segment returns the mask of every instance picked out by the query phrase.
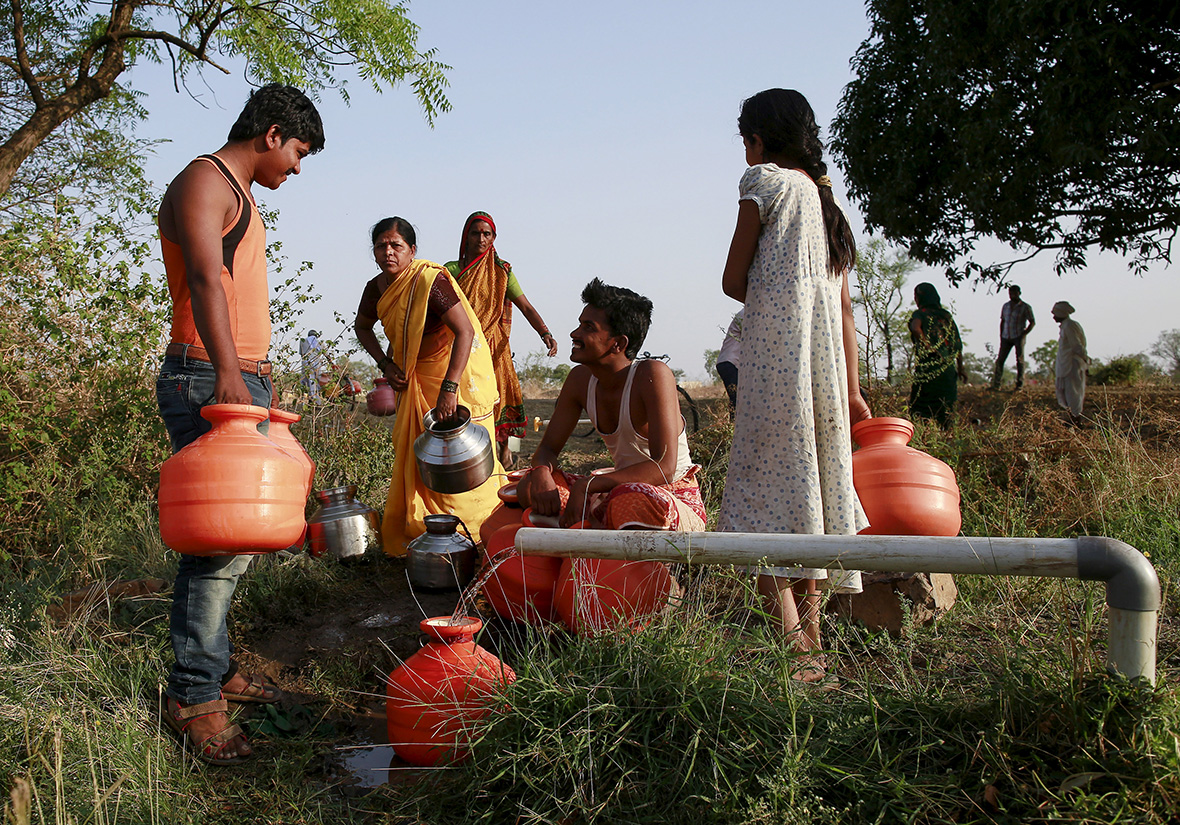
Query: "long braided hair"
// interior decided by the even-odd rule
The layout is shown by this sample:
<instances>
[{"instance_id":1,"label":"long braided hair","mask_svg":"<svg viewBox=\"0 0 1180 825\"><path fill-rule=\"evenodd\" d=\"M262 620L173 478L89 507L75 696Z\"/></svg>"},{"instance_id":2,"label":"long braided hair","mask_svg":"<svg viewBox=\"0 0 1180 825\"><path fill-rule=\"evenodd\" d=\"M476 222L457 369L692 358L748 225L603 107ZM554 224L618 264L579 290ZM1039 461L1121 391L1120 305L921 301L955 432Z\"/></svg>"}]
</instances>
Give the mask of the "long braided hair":
<instances>
[{"instance_id":1,"label":"long braided hair","mask_svg":"<svg viewBox=\"0 0 1180 825\"><path fill-rule=\"evenodd\" d=\"M819 129L811 106L802 94L794 90L776 88L761 92L743 101L738 122L739 132L746 140L758 134L767 153L783 155L815 181L827 175L827 166L823 160L823 145L819 139ZM846 217L836 202L830 185L818 186L828 245L829 269L835 273L842 273L852 268L856 260L855 240Z\"/></svg>"}]
</instances>

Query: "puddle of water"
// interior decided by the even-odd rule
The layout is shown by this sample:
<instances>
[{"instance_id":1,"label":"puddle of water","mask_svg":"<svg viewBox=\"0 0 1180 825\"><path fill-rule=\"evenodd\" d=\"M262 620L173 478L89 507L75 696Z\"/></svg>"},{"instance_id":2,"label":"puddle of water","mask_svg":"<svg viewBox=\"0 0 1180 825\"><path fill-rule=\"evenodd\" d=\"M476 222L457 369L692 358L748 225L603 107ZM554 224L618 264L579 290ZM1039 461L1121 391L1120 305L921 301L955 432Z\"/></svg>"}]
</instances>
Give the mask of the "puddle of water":
<instances>
[{"instance_id":1,"label":"puddle of water","mask_svg":"<svg viewBox=\"0 0 1180 825\"><path fill-rule=\"evenodd\" d=\"M374 788L387 784L394 769L404 764L396 756L391 745L360 742L358 746L344 752L343 764L348 773L356 779L356 785L365 788Z\"/></svg>"},{"instance_id":2,"label":"puddle of water","mask_svg":"<svg viewBox=\"0 0 1180 825\"><path fill-rule=\"evenodd\" d=\"M373 788L386 784L392 776L401 772L394 769L404 765L387 742L387 722L384 702L374 702L355 720L358 724L358 743L340 748L341 759L345 771L355 779L354 787Z\"/></svg>"}]
</instances>

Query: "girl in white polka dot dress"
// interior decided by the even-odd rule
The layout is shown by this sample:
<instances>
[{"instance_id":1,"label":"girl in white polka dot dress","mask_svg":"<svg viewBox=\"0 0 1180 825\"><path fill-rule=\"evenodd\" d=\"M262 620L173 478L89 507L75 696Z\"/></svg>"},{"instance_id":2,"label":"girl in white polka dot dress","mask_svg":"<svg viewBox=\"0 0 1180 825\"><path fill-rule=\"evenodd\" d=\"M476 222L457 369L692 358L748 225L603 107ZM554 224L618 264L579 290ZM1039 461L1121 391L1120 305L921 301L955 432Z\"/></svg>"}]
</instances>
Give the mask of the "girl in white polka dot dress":
<instances>
[{"instance_id":1,"label":"girl in white polka dot dress","mask_svg":"<svg viewBox=\"0 0 1180 825\"><path fill-rule=\"evenodd\" d=\"M868 525L852 482L850 425L872 415L859 393L857 343L847 276L855 261L855 244L846 217L834 200L812 109L804 97L794 90L771 89L744 101L738 123L749 166L740 183L739 215L723 276L724 293L745 304L742 370L739 377L734 437L718 530L740 532L854 535ZM809 682L825 676L819 636L819 582L844 592L860 592L860 572L795 567L759 569L758 586L766 610L799 651L809 654L795 677Z\"/></svg>"}]
</instances>

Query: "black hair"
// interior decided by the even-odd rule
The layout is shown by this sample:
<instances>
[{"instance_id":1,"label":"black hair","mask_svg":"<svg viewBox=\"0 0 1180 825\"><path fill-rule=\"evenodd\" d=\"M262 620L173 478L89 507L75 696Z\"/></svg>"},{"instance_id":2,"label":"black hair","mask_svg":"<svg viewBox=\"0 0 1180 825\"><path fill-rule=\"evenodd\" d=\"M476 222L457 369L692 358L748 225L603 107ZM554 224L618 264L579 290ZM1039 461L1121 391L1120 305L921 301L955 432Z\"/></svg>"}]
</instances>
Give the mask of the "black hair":
<instances>
[{"instance_id":1,"label":"black hair","mask_svg":"<svg viewBox=\"0 0 1180 825\"><path fill-rule=\"evenodd\" d=\"M384 218L371 228L371 241L375 245L379 236L390 230L395 230L409 246L416 246L416 233L413 226L403 218L395 216Z\"/></svg>"},{"instance_id":2,"label":"black hair","mask_svg":"<svg viewBox=\"0 0 1180 825\"><path fill-rule=\"evenodd\" d=\"M581 299L584 303L605 312L611 335L623 335L627 337L628 343L625 354L628 359L635 359L645 339L650 326L653 304L649 299L629 289L605 284L599 278L595 278L582 290Z\"/></svg>"},{"instance_id":3,"label":"black hair","mask_svg":"<svg viewBox=\"0 0 1180 825\"><path fill-rule=\"evenodd\" d=\"M312 101L296 87L273 83L252 91L244 108L229 132L228 140L233 141L250 140L267 133L271 126L277 126L284 143L289 140L296 139L308 143L311 155L321 150L325 142L321 117Z\"/></svg>"},{"instance_id":4,"label":"black hair","mask_svg":"<svg viewBox=\"0 0 1180 825\"><path fill-rule=\"evenodd\" d=\"M926 282L922 282L915 287L914 294L916 304L921 308L931 307L932 308L941 308L941 303L940 296L936 288L933 284Z\"/></svg>"},{"instance_id":5,"label":"black hair","mask_svg":"<svg viewBox=\"0 0 1180 825\"><path fill-rule=\"evenodd\" d=\"M823 160L823 145L819 139L819 130L812 108L804 96L797 91L777 88L763 91L743 101L738 122L739 133L748 140L755 135L760 137L767 153L783 155L815 180L827 174L827 166ZM856 260L855 240L846 217L836 202L830 186L820 186L819 191L828 244L830 270L841 273L853 267Z\"/></svg>"}]
</instances>

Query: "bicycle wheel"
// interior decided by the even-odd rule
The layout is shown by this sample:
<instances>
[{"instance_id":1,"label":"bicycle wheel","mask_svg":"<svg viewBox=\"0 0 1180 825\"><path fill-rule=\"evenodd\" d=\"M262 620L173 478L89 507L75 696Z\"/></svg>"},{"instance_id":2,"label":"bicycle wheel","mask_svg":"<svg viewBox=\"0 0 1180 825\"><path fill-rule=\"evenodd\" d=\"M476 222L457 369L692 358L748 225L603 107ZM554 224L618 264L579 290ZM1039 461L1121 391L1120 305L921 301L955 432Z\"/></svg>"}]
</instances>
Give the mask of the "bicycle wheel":
<instances>
[{"instance_id":1,"label":"bicycle wheel","mask_svg":"<svg viewBox=\"0 0 1180 825\"><path fill-rule=\"evenodd\" d=\"M690 434L697 432L699 428L699 415L696 403L685 389L678 384L677 389L680 396L679 402L680 410L685 422L686 432Z\"/></svg>"}]
</instances>

